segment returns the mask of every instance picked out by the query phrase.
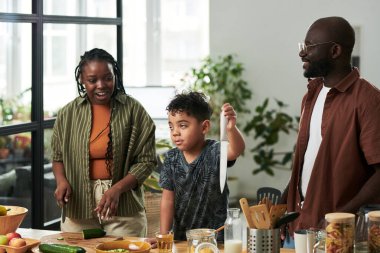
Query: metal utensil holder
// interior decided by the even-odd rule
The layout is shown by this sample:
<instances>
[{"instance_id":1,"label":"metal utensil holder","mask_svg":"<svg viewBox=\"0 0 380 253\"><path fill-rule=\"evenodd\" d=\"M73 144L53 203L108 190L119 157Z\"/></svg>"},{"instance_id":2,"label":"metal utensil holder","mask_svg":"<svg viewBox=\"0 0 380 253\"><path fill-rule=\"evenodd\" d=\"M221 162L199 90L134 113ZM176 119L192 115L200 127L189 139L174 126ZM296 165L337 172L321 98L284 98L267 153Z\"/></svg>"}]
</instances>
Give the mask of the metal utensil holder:
<instances>
[{"instance_id":1,"label":"metal utensil holder","mask_svg":"<svg viewBox=\"0 0 380 253\"><path fill-rule=\"evenodd\" d=\"M281 248L280 229L252 229L248 228L247 237L247 247L248 253L279 253Z\"/></svg>"}]
</instances>

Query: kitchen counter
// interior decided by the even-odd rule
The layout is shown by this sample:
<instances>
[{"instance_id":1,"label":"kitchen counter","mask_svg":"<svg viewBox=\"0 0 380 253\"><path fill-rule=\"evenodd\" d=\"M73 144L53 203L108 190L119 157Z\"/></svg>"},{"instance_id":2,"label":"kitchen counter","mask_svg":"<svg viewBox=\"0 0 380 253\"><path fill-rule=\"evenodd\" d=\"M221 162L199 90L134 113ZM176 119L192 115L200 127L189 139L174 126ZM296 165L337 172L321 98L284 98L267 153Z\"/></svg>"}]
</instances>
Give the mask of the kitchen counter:
<instances>
[{"instance_id":1,"label":"kitchen counter","mask_svg":"<svg viewBox=\"0 0 380 253\"><path fill-rule=\"evenodd\" d=\"M60 232L60 231L45 230L33 229L19 228L15 231L22 235L22 237L34 239L39 240L44 236L46 236L56 234Z\"/></svg>"},{"instance_id":2,"label":"kitchen counter","mask_svg":"<svg viewBox=\"0 0 380 253\"><path fill-rule=\"evenodd\" d=\"M17 229L18 234L19 232L23 237L27 238L31 238L34 239L41 240L41 238L51 236L60 233L60 231L43 230L35 229L30 229L21 228ZM177 251L177 253L187 253L187 242L185 241L177 241L179 242L175 242L175 247ZM281 249L280 253L294 253L294 249ZM158 253L158 249L153 249L152 248L151 253ZM221 251L219 252L224 253L222 244L220 247L219 247Z\"/></svg>"}]
</instances>

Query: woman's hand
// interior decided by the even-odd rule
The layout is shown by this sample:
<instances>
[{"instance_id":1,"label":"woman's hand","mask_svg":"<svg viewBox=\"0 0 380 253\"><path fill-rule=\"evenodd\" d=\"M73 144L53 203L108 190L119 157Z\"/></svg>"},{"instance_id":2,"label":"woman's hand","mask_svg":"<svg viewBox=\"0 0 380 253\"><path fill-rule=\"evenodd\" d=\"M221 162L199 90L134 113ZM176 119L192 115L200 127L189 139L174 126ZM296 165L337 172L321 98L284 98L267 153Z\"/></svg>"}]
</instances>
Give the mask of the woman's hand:
<instances>
[{"instance_id":1,"label":"woman's hand","mask_svg":"<svg viewBox=\"0 0 380 253\"><path fill-rule=\"evenodd\" d=\"M55 197L58 205L61 207L63 207L69 200L71 196L72 190L72 189L67 179L63 179L65 180L60 180L58 184L57 182L57 187L54 194Z\"/></svg>"},{"instance_id":2,"label":"woman's hand","mask_svg":"<svg viewBox=\"0 0 380 253\"><path fill-rule=\"evenodd\" d=\"M119 189L116 188L118 187L113 186L105 192L94 211L97 212L99 217L102 219L109 219L113 216L115 216L117 211L119 200L120 195L121 193Z\"/></svg>"},{"instance_id":3,"label":"woman's hand","mask_svg":"<svg viewBox=\"0 0 380 253\"><path fill-rule=\"evenodd\" d=\"M156 238L146 238L145 241L151 244L151 247L152 249L157 248L157 242Z\"/></svg>"}]
</instances>

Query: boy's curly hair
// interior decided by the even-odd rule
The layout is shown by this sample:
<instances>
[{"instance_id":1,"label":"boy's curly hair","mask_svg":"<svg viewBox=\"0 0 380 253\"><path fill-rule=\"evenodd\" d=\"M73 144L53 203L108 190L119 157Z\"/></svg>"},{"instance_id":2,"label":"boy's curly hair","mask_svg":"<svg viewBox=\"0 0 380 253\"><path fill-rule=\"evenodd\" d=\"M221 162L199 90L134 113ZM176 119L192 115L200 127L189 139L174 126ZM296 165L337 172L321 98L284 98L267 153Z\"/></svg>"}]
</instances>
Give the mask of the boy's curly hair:
<instances>
[{"instance_id":1,"label":"boy's curly hair","mask_svg":"<svg viewBox=\"0 0 380 253\"><path fill-rule=\"evenodd\" d=\"M211 107L208 102L208 99L204 93L193 91L188 92L182 92L181 94L177 94L174 98L169 104L166 109L168 112L174 114L184 112L191 116L195 117L199 121L210 120L213 111Z\"/></svg>"}]
</instances>

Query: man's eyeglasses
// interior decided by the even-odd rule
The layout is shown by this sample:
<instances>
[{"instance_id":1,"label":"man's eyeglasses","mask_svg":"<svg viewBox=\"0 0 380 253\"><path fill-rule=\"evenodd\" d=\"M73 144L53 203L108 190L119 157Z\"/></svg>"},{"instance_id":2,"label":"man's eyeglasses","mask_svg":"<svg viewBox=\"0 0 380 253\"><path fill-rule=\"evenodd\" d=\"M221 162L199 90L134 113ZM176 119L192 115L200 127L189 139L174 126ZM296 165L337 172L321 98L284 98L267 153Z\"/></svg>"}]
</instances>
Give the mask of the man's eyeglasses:
<instances>
[{"instance_id":1,"label":"man's eyeglasses","mask_svg":"<svg viewBox=\"0 0 380 253\"><path fill-rule=\"evenodd\" d=\"M337 42L331 41L326 41L328 42L324 42L312 44L308 44L308 45L303 42L299 43L298 44L300 53L302 51L306 53L308 52L308 48L317 46L326 44L333 43L335 44Z\"/></svg>"}]
</instances>

